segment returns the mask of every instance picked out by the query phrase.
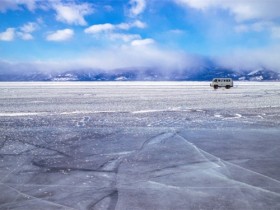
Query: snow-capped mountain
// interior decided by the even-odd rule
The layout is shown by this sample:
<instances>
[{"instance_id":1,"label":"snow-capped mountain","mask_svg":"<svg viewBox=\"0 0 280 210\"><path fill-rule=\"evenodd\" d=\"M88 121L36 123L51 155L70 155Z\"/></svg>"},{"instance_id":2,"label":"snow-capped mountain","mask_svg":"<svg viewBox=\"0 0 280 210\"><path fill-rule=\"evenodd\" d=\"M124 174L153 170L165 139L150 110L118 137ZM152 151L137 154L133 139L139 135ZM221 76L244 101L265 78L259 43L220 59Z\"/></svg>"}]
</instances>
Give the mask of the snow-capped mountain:
<instances>
[{"instance_id":1,"label":"snow-capped mountain","mask_svg":"<svg viewBox=\"0 0 280 210\"><path fill-rule=\"evenodd\" d=\"M280 75L275 72L269 70L263 69L257 69L257 70L249 72L246 76L243 77L245 78L240 78L241 81L243 79L253 81L272 80L276 80L278 79L279 81Z\"/></svg>"},{"instance_id":2,"label":"snow-capped mountain","mask_svg":"<svg viewBox=\"0 0 280 210\"><path fill-rule=\"evenodd\" d=\"M32 72L23 74L21 73L9 73L4 74L0 72L0 81L209 81L214 78L221 77L229 77L235 80L244 81L268 81L266 80L279 81L280 79L280 74L274 71L267 69L263 68L255 70L236 70L218 67L208 66L204 66L198 69L186 69L182 71L161 71L161 69L143 68L135 68L117 69L109 71L101 70L83 69L85 70L74 70L56 73L52 73Z\"/></svg>"}]
</instances>

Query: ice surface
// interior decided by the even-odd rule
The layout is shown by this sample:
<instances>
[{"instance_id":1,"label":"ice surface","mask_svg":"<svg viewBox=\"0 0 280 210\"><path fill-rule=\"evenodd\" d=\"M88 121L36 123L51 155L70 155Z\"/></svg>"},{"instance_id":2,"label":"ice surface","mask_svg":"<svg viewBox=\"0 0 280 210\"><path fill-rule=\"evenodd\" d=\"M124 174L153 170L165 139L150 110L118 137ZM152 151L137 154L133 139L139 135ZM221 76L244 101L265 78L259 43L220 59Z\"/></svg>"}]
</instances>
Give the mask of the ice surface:
<instances>
[{"instance_id":1,"label":"ice surface","mask_svg":"<svg viewBox=\"0 0 280 210\"><path fill-rule=\"evenodd\" d=\"M140 209L219 209L223 210L244 209L260 210L269 209L280 209L280 83L263 83L243 82L235 83L235 88L213 90L206 82L147 82L39 83L0 83L0 209L131 209L135 210Z\"/></svg>"}]
</instances>

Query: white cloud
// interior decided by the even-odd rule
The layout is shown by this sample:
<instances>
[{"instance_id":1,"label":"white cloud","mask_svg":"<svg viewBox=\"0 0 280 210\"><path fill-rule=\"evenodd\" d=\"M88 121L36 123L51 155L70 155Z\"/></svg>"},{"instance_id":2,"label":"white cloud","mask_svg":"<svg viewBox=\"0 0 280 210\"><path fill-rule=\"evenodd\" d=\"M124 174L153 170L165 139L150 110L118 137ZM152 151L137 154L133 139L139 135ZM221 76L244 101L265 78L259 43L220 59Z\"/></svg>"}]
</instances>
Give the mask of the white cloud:
<instances>
[{"instance_id":1,"label":"white cloud","mask_svg":"<svg viewBox=\"0 0 280 210\"><path fill-rule=\"evenodd\" d=\"M19 9L18 8L17 3L9 0L2 0L0 4L0 10L1 12L5 12L10 9L13 10Z\"/></svg>"},{"instance_id":2,"label":"white cloud","mask_svg":"<svg viewBox=\"0 0 280 210\"><path fill-rule=\"evenodd\" d=\"M185 6L189 8L192 8L205 11L209 9L222 9L230 12L234 16L237 21L242 21L256 19L261 19L266 20L270 19L279 18L280 16L279 10L280 6L280 0L270 0L268 1L260 0L207 0L173 0L180 5Z\"/></svg>"},{"instance_id":3,"label":"white cloud","mask_svg":"<svg viewBox=\"0 0 280 210\"><path fill-rule=\"evenodd\" d=\"M12 41L17 37L18 37L23 40L32 40L33 38L32 34L31 33L35 31L37 28L37 24L33 22L29 22L18 28L9 28L5 31L1 33L0 34L0 40L3 41Z\"/></svg>"},{"instance_id":4,"label":"white cloud","mask_svg":"<svg viewBox=\"0 0 280 210\"><path fill-rule=\"evenodd\" d=\"M110 40L121 40L124 42L129 42L133 40L141 40L141 36L138 34L132 34L126 33L123 31L127 31L132 28L142 28L146 27L146 24L138 20L135 20L137 21L127 23L113 24L107 23L103 24L99 24L93 25L85 29L84 32L88 34L92 34L96 36L97 37L99 37L99 35L102 35L102 38L106 38Z\"/></svg>"},{"instance_id":5,"label":"white cloud","mask_svg":"<svg viewBox=\"0 0 280 210\"><path fill-rule=\"evenodd\" d=\"M93 25L89 27L84 30L85 33L94 34L102 33L107 32L112 32L118 30L126 30L126 31L132 28L145 28L146 26L146 24L138 20L136 20L136 21L128 23L113 24L107 23L103 24L99 24Z\"/></svg>"},{"instance_id":6,"label":"white cloud","mask_svg":"<svg viewBox=\"0 0 280 210\"><path fill-rule=\"evenodd\" d=\"M244 33L252 31L255 32L261 32L265 30L269 30L270 28L274 27L275 24L273 22L267 21L258 21L260 22L250 23L239 24L234 27L234 30L238 33Z\"/></svg>"},{"instance_id":7,"label":"white cloud","mask_svg":"<svg viewBox=\"0 0 280 210\"><path fill-rule=\"evenodd\" d=\"M87 25L87 23L84 18L84 16L94 13L92 12L94 11L91 5L91 4L86 3L78 4L71 3L67 4L58 3L60 4L55 3L57 4L53 4L53 8L54 8L57 14L56 13L56 18L57 20L68 24L81 25Z\"/></svg>"},{"instance_id":8,"label":"white cloud","mask_svg":"<svg viewBox=\"0 0 280 210\"><path fill-rule=\"evenodd\" d=\"M115 25L114 24L115 28L115 29L130 30L128 29L134 28L138 28L142 29L146 27L146 24L143 22L139 20L135 20L137 21L127 23L123 23Z\"/></svg>"},{"instance_id":9,"label":"white cloud","mask_svg":"<svg viewBox=\"0 0 280 210\"><path fill-rule=\"evenodd\" d=\"M17 36L21 38L23 40L31 40L35 38L32 36L33 35L29 33L17 32Z\"/></svg>"},{"instance_id":10,"label":"white cloud","mask_svg":"<svg viewBox=\"0 0 280 210\"><path fill-rule=\"evenodd\" d=\"M163 71L178 70L183 70L187 68L192 68L198 64L197 59L189 55L184 52L178 51L166 50L159 48L155 45L144 45L140 47L138 46L127 45L123 45L119 47L113 47L105 49L101 49L95 50L85 55L80 56L80 58L75 61L75 65L83 67L89 67L99 69L103 69L107 70L114 69L132 67L154 67L162 70Z\"/></svg>"},{"instance_id":11,"label":"white cloud","mask_svg":"<svg viewBox=\"0 0 280 210\"><path fill-rule=\"evenodd\" d=\"M138 34L129 34L117 33L113 33L108 35L110 39L115 40L121 40L125 42L129 42L133 40L140 39L141 39L141 36Z\"/></svg>"},{"instance_id":12,"label":"white cloud","mask_svg":"<svg viewBox=\"0 0 280 210\"><path fill-rule=\"evenodd\" d=\"M31 33L35 31L37 27L37 24L33 22L31 22L24 24L21 28L20 26L20 30L25 33Z\"/></svg>"},{"instance_id":13,"label":"white cloud","mask_svg":"<svg viewBox=\"0 0 280 210\"><path fill-rule=\"evenodd\" d=\"M170 30L167 32L175 35L181 35L186 33L186 31L179 29L171 29L173 30Z\"/></svg>"},{"instance_id":14,"label":"white cloud","mask_svg":"<svg viewBox=\"0 0 280 210\"><path fill-rule=\"evenodd\" d=\"M152 44L156 43L155 42L153 39L149 38L147 39L141 39L133 40L131 43L132 46L144 46Z\"/></svg>"},{"instance_id":15,"label":"white cloud","mask_svg":"<svg viewBox=\"0 0 280 210\"><path fill-rule=\"evenodd\" d=\"M131 24L127 23L121 23L117 25L114 25L114 29L116 29L129 30L131 28Z\"/></svg>"},{"instance_id":16,"label":"white cloud","mask_svg":"<svg viewBox=\"0 0 280 210\"><path fill-rule=\"evenodd\" d=\"M131 27L142 28L140 29L146 28L146 24L144 22L137 20L135 21L132 23L131 22Z\"/></svg>"},{"instance_id":17,"label":"white cloud","mask_svg":"<svg viewBox=\"0 0 280 210\"><path fill-rule=\"evenodd\" d=\"M48 61L36 61L25 63L17 63L11 62L10 64L6 62L4 64L0 62L0 67L9 72L13 70L25 72L32 71L40 71L45 72L62 71L76 69L94 69L113 70L123 68L128 68L133 67L141 69L144 67L155 68L167 73L174 70L179 72L179 71L187 69L194 69L199 63L197 58L181 51L175 51L159 48L155 45L148 45L140 47L131 46L127 44L118 47L112 46L108 48L96 49L92 49L92 51L80 54L71 59L63 59L59 58Z\"/></svg>"},{"instance_id":18,"label":"white cloud","mask_svg":"<svg viewBox=\"0 0 280 210\"><path fill-rule=\"evenodd\" d=\"M8 10L16 10L20 9L20 6L23 6L27 8L28 10L33 11L36 9L36 2L39 0L1 0L0 7L0 12L6 12Z\"/></svg>"},{"instance_id":19,"label":"white cloud","mask_svg":"<svg viewBox=\"0 0 280 210\"><path fill-rule=\"evenodd\" d=\"M274 46L269 46L264 48L254 49L233 49L231 53L221 56L217 59L218 63L223 66L228 68L232 68L237 70L252 69L256 69L264 67L272 70L280 72L280 61L279 57L280 45L272 45Z\"/></svg>"},{"instance_id":20,"label":"white cloud","mask_svg":"<svg viewBox=\"0 0 280 210\"><path fill-rule=\"evenodd\" d=\"M32 34L31 33L35 31L38 27L37 23L32 22L28 22L30 23L27 23L20 27L16 34L17 34L17 36L23 40L32 40L34 38Z\"/></svg>"},{"instance_id":21,"label":"white cloud","mask_svg":"<svg viewBox=\"0 0 280 210\"><path fill-rule=\"evenodd\" d=\"M7 30L1 33L0 34L0 41L13 41L15 37L15 29L13 28L7 28L9 29L5 29Z\"/></svg>"},{"instance_id":22,"label":"white cloud","mask_svg":"<svg viewBox=\"0 0 280 210\"><path fill-rule=\"evenodd\" d=\"M243 24L236 25L235 28L234 28L237 33L257 32L266 32L274 39L279 39L280 37L280 25L277 24L271 21L259 21L259 22Z\"/></svg>"},{"instance_id":23,"label":"white cloud","mask_svg":"<svg viewBox=\"0 0 280 210\"><path fill-rule=\"evenodd\" d=\"M74 31L71 29L66 29L62 30L58 30L55 32L48 35L46 39L49 41L64 41L68 40L72 38L74 34Z\"/></svg>"},{"instance_id":24,"label":"white cloud","mask_svg":"<svg viewBox=\"0 0 280 210\"><path fill-rule=\"evenodd\" d=\"M23 71L35 71L37 70L45 72L56 71L62 71L74 69L100 69L107 70L134 67L148 67L160 69L167 73L174 70L177 72L188 69L191 71L197 70L203 63L204 58L190 55L183 51L168 50L160 48L156 45L145 45L140 47L128 45L122 45L124 46L98 49L94 49L90 52L78 55L73 59L58 60L53 59L50 61L36 61L24 64L20 63L17 64L12 62L10 65L0 63L1 68L9 72L13 70L18 71L19 69ZM280 72L280 61L279 57L280 45L272 46L265 48L253 49L237 49L228 54L215 59L214 62L221 66L237 70L252 69L258 69L263 67Z\"/></svg>"},{"instance_id":25,"label":"white cloud","mask_svg":"<svg viewBox=\"0 0 280 210\"><path fill-rule=\"evenodd\" d=\"M99 24L93 25L89 27L84 30L85 33L94 34L105 32L111 31L115 29L117 27L112 24L108 23L105 24Z\"/></svg>"},{"instance_id":26,"label":"white cloud","mask_svg":"<svg viewBox=\"0 0 280 210\"><path fill-rule=\"evenodd\" d=\"M16 0L16 2L20 3L18 4L23 4L24 5L31 11L32 11L36 9L36 2L39 0Z\"/></svg>"},{"instance_id":27,"label":"white cloud","mask_svg":"<svg viewBox=\"0 0 280 210\"><path fill-rule=\"evenodd\" d=\"M130 8L129 12L131 16L137 16L139 15L145 10L146 6L146 0L130 0L129 5L130 3L131 8Z\"/></svg>"},{"instance_id":28,"label":"white cloud","mask_svg":"<svg viewBox=\"0 0 280 210\"><path fill-rule=\"evenodd\" d=\"M272 38L280 39L280 26L275 26L271 28L271 34Z\"/></svg>"}]
</instances>

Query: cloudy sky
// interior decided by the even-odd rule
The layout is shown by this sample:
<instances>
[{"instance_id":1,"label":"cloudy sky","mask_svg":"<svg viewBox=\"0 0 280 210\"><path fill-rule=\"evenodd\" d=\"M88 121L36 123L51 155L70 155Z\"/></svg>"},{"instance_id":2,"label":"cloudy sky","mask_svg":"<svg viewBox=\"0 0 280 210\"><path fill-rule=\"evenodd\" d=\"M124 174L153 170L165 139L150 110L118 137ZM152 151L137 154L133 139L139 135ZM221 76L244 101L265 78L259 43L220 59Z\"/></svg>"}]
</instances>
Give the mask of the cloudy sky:
<instances>
[{"instance_id":1,"label":"cloudy sky","mask_svg":"<svg viewBox=\"0 0 280 210\"><path fill-rule=\"evenodd\" d=\"M66 69L74 65L80 68L95 68L110 69L128 67L156 66L168 69L172 68L179 69L191 67L197 65L200 57L207 57L215 60L224 66L238 68L256 68L263 66L276 70L280 70L280 0L128 0L0 0L0 72L2 66L16 66L20 64L31 65L39 69Z\"/></svg>"}]
</instances>

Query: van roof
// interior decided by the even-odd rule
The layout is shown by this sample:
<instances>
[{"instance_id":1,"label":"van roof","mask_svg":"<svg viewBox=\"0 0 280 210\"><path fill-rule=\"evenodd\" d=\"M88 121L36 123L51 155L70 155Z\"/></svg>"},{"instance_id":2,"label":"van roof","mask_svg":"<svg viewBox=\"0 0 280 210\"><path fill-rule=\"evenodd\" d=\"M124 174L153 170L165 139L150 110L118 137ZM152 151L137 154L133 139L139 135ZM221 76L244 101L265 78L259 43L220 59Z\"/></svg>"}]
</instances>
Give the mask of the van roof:
<instances>
[{"instance_id":1,"label":"van roof","mask_svg":"<svg viewBox=\"0 0 280 210\"><path fill-rule=\"evenodd\" d=\"M213 80L216 79L227 79L232 80L232 78L213 78Z\"/></svg>"}]
</instances>

